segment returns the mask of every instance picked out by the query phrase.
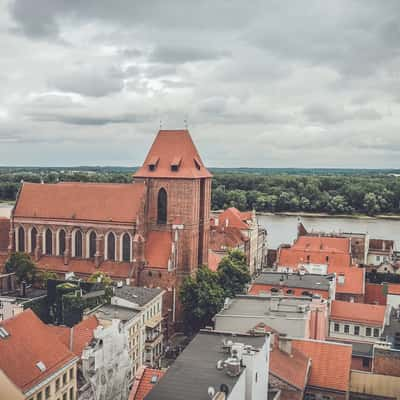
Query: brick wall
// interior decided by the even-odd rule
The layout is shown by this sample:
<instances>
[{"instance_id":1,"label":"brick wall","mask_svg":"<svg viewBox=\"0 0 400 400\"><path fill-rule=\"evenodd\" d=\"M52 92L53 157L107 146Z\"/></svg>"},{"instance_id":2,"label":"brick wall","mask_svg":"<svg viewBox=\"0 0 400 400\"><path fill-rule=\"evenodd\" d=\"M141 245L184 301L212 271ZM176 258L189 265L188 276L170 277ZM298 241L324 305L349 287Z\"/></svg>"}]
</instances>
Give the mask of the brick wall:
<instances>
[{"instance_id":1,"label":"brick wall","mask_svg":"<svg viewBox=\"0 0 400 400\"><path fill-rule=\"evenodd\" d=\"M378 374L384 375L388 375L400 377L400 351L384 349L375 348L374 350L373 369L373 373Z\"/></svg>"}]
</instances>

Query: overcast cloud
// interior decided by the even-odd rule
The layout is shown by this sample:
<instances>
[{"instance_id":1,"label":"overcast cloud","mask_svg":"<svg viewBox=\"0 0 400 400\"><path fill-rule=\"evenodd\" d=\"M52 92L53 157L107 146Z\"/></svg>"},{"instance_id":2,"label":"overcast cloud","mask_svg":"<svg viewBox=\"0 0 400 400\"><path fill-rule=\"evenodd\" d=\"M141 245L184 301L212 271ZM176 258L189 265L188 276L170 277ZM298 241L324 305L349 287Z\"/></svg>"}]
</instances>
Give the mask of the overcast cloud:
<instances>
[{"instance_id":1,"label":"overcast cloud","mask_svg":"<svg viewBox=\"0 0 400 400\"><path fill-rule=\"evenodd\" d=\"M85 0L0 0L0 165L137 165L141 163L161 123L163 128L183 128L185 119L206 163L210 166L299 167L343 167L400 168L400 0L339 0L333 1L256 0L249 2L238 0L204 1L178 0Z\"/></svg>"}]
</instances>

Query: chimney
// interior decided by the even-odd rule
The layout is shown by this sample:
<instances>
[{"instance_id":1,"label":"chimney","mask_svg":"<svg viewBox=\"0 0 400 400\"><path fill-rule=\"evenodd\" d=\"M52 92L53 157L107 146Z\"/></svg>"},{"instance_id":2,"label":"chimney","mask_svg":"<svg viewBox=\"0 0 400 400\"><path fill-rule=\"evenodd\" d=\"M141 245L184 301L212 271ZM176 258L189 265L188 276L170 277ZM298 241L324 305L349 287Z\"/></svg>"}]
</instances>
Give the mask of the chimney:
<instances>
[{"instance_id":1,"label":"chimney","mask_svg":"<svg viewBox=\"0 0 400 400\"><path fill-rule=\"evenodd\" d=\"M214 225L217 226L219 225L219 218L216 216L214 219Z\"/></svg>"},{"instance_id":2,"label":"chimney","mask_svg":"<svg viewBox=\"0 0 400 400\"><path fill-rule=\"evenodd\" d=\"M73 348L73 339L74 327L71 327L70 330L70 335L69 348L71 352Z\"/></svg>"},{"instance_id":3,"label":"chimney","mask_svg":"<svg viewBox=\"0 0 400 400\"><path fill-rule=\"evenodd\" d=\"M229 221L228 217L225 221L225 227L228 227L229 225Z\"/></svg>"},{"instance_id":4,"label":"chimney","mask_svg":"<svg viewBox=\"0 0 400 400\"><path fill-rule=\"evenodd\" d=\"M343 285L345 282L345 275L343 274L339 274L337 278L337 281L339 285Z\"/></svg>"},{"instance_id":5,"label":"chimney","mask_svg":"<svg viewBox=\"0 0 400 400\"><path fill-rule=\"evenodd\" d=\"M278 338L278 346L279 350L290 356L292 355L292 340L286 337L286 335L280 334Z\"/></svg>"},{"instance_id":6,"label":"chimney","mask_svg":"<svg viewBox=\"0 0 400 400\"><path fill-rule=\"evenodd\" d=\"M25 298L26 296L26 282L24 279L21 283L21 286L20 291L21 297Z\"/></svg>"},{"instance_id":7,"label":"chimney","mask_svg":"<svg viewBox=\"0 0 400 400\"><path fill-rule=\"evenodd\" d=\"M277 311L279 310L279 306L280 298L278 297L271 297L270 300L270 311Z\"/></svg>"}]
</instances>

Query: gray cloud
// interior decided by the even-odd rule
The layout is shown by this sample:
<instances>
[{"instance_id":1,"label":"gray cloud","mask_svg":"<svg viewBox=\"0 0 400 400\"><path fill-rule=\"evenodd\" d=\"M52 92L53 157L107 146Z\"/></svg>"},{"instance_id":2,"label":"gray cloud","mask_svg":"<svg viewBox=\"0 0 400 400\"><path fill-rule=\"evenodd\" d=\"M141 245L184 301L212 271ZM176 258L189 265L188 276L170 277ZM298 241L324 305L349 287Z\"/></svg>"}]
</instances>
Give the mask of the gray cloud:
<instances>
[{"instance_id":1,"label":"gray cloud","mask_svg":"<svg viewBox=\"0 0 400 400\"><path fill-rule=\"evenodd\" d=\"M63 159L67 163L140 163L161 121L165 128L181 128L186 118L206 162L215 166L238 165L281 166L310 166L373 166L395 166L400 155L398 143L400 100L400 1L394 0L339 0L327 4L312 0L306 4L287 0L256 0L250 5L240 0L225 2L206 1L154 0L144 1L110 0L35 0L0 0L0 44L2 51L0 75L0 157L3 163L53 163ZM42 157L32 154L32 142Z\"/></svg>"}]
</instances>

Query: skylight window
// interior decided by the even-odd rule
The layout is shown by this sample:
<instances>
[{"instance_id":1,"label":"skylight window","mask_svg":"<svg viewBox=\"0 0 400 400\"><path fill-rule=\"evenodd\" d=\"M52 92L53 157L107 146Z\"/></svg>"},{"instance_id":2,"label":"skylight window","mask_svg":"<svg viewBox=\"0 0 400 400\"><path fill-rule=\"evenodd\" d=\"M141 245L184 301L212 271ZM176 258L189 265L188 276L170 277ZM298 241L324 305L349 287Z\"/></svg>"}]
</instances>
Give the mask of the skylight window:
<instances>
[{"instance_id":1,"label":"skylight window","mask_svg":"<svg viewBox=\"0 0 400 400\"><path fill-rule=\"evenodd\" d=\"M39 369L41 372L45 372L46 371L46 367L44 363L42 361L38 361L40 362L36 363L36 365Z\"/></svg>"},{"instance_id":2,"label":"skylight window","mask_svg":"<svg viewBox=\"0 0 400 400\"><path fill-rule=\"evenodd\" d=\"M151 383L153 384L157 383L158 379L158 376L157 375L153 375L151 378Z\"/></svg>"},{"instance_id":3,"label":"skylight window","mask_svg":"<svg viewBox=\"0 0 400 400\"><path fill-rule=\"evenodd\" d=\"M9 335L9 334L6 330L5 328L1 327L0 328L0 338L4 339L8 337Z\"/></svg>"}]
</instances>

